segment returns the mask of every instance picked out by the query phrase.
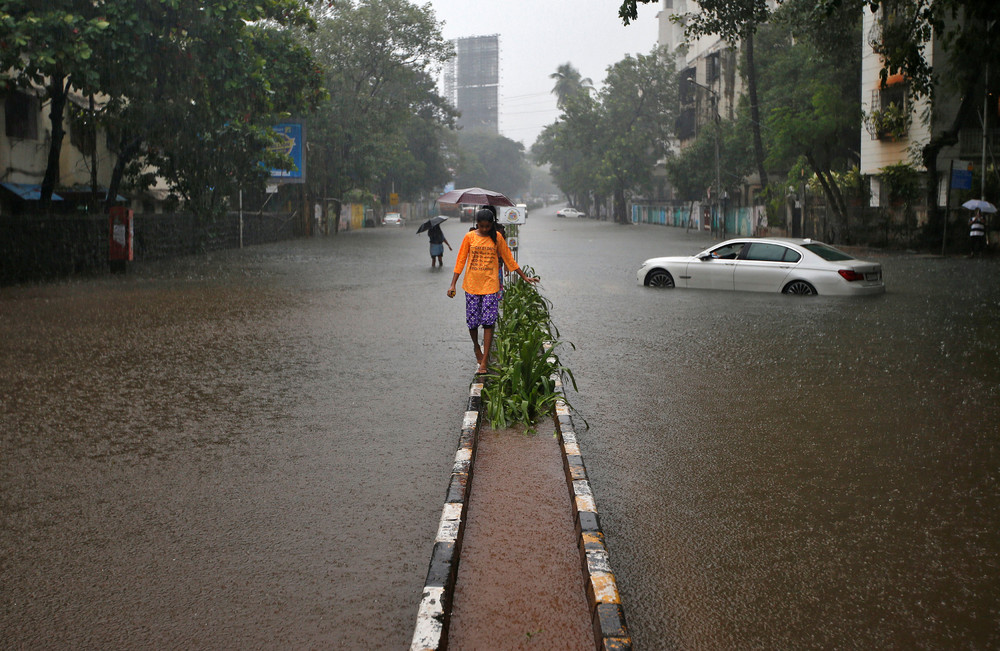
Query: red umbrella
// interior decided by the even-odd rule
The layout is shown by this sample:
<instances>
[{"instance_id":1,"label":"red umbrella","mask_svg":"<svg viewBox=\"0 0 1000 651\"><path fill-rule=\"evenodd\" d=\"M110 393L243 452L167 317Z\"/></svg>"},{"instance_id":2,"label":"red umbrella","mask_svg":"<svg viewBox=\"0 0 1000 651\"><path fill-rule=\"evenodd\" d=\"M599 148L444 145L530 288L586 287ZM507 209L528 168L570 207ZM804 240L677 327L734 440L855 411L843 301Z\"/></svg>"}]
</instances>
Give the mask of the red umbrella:
<instances>
[{"instance_id":1,"label":"red umbrella","mask_svg":"<svg viewBox=\"0 0 1000 651\"><path fill-rule=\"evenodd\" d=\"M515 206L504 194L476 187L471 188L457 189L453 190L442 195L436 200L440 203L453 204L468 204L502 206Z\"/></svg>"}]
</instances>

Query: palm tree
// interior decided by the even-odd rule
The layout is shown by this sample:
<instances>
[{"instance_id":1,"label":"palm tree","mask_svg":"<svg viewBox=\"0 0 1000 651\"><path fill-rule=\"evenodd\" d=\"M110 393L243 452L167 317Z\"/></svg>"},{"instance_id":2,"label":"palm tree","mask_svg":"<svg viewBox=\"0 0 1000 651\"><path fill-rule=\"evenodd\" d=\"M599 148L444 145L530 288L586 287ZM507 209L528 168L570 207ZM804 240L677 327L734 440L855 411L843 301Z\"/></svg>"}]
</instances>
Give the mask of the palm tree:
<instances>
[{"instance_id":1,"label":"palm tree","mask_svg":"<svg viewBox=\"0 0 1000 651\"><path fill-rule=\"evenodd\" d=\"M556 81L552 93L557 96L557 108L565 109L567 103L570 98L578 97L583 94L587 94L594 89L592 80L588 78L581 78L581 73L568 62L558 66L557 71L548 76Z\"/></svg>"}]
</instances>

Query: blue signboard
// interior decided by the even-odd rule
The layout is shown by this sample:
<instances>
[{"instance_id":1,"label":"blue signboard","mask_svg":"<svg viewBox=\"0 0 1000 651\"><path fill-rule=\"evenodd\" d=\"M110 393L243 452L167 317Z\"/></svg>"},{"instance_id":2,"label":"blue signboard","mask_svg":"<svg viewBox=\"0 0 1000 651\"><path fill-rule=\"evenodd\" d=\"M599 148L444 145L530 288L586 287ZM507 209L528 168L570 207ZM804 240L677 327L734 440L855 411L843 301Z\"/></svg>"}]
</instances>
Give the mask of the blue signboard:
<instances>
[{"instance_id":1,"label":"blue signboard","mask_svg":"<svg viewBox=\"0 0 1000 651\"><path fill-rule=\"evenodd\" d=\"M295 166L293 170L272 169L270 174L272 181L287 183L305 183L304 126L300 123L276 124L273 128L279 136L279 142L272 146L271 150L290 156Z\"/></svg>"},{"instance_id":2,"label":"blue signboard","mask_svg":"<svg viewBox=\"0 0 1000 651\"><path fill-rule=\"evenodd\" d=\"M954 169L952 171L951 188L966 190L971 189L972 185L972 172L968 170Z\"/></svg>"}]
</instances>

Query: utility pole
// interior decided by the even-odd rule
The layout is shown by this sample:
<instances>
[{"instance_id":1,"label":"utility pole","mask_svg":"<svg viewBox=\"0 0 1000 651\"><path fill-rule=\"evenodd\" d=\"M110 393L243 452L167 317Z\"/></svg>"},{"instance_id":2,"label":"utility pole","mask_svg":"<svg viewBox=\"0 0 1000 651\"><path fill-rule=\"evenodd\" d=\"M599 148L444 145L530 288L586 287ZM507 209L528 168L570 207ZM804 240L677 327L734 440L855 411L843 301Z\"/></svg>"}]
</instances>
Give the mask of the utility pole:
<instances>
[{"instance_id":1,"label":"utility pole","mask_svg":"<svg viewBox=\"0 0 1000 651\"><path fill-rule=\"evenodd\" d=\"M715 140L714 144L715 164L715 191L713 194L713 203L716 208L716 213L719 218L721 239L726 239L726 230L725 217L721 209L722 205L720 200L722 195L720 165L720 143L721 117L719 111L719 97L717 92L710 87L701 84L689 78L687 81L692 84L709 92L711 96L714 116L714 136Z\"/></svg>"}]
</instances>

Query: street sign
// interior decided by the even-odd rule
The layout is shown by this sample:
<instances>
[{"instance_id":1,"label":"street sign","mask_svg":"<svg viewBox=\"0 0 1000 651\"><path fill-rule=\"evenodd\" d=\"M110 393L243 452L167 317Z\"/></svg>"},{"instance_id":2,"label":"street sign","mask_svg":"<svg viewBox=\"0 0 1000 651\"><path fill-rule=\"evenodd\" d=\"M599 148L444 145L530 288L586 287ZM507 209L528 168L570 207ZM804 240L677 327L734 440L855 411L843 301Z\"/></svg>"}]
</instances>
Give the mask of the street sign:
<instances>
[{"instance_id":1,"label":"street sign","mask_svg":"<svg viewBox=\"0 0 1000 651\"><path fill-rule=\"evenodd\" d=\"M525 215L523 209L513 206L501 208L498 217L498 221L502 224L525 224Z\"/></svg>"},{"instance_id":2,"label":"street sign","mask_svg":"<svg viewBox=\"0 0 1000 651\"><path fill-rule=\"evenodd\" d=\"M951 189L969 190L972 186L972 163L968 161L958 160L952 161L951 178Z\"/></svg>"}]
</instances>

